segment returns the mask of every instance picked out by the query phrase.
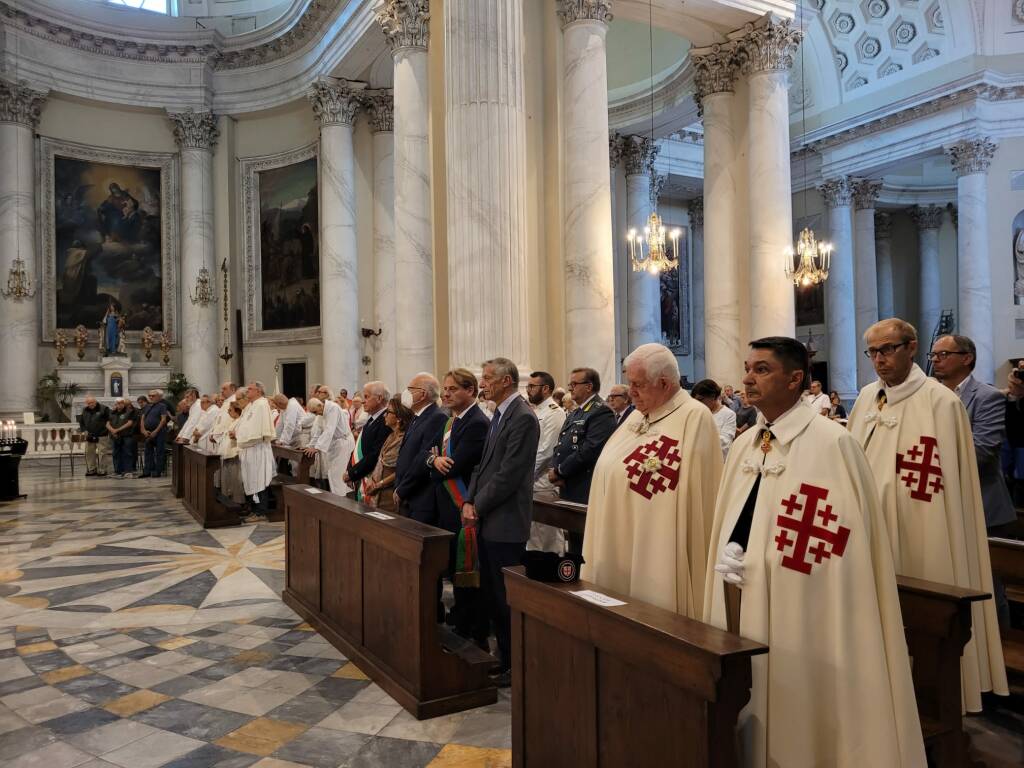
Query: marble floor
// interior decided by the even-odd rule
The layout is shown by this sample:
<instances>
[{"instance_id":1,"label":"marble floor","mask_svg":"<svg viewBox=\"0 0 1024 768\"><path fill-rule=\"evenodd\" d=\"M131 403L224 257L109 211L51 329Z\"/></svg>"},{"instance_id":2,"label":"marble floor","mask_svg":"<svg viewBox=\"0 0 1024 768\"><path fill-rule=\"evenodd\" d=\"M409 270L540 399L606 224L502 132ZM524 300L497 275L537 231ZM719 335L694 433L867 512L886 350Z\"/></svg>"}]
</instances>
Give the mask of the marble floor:
<instances>
[{"instance_id":1,"label":"marble floor","mask_svg":"<svg viewBox=\"0 0 1024 768\"><path fill-rule=\"evenodd\" d=\"M158 768L264 768L361 766L455 768L511 766L510 703L505 692L494 706L418 722L278 599L284 583L284 537L281 523L203 531L172 497L167 479L56 478L56 466L26 465L22 469L22 489L29 499L0 505L0 764L6 768Z\"/></svg>"}]
</instances>

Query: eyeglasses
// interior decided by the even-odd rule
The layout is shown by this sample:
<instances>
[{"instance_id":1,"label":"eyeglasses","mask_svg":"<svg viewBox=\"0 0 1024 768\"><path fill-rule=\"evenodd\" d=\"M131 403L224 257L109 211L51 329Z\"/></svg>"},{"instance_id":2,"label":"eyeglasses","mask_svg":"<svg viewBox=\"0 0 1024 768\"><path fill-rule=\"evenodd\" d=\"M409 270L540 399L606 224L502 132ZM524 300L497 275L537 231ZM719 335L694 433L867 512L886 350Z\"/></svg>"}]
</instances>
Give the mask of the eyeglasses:
<instances>
[{"instance_id":1,"label":"eyeglasses","mask_svg":"<svg viewBox=\"0 0 1024 768\"><path fill-rule=\"evenodd\" d=\"M574 389L572 388L591 384L587 381L581 381L575 382L571 381L567 384L569 389Z\"/></svg>"},{"instance_id":2,"label":"eyeglasses","mask_svg":"<svg viewBox=\"0 0 1024 768\"><path fill-rule=\"evenodd\" d=\"M526 389L529 390L535 389L539 389L543 388L544 384L532 384L528 383L526 386Z\"/></svg>"},{"instance_id":3,"label":"eyeglasses","mask_svg":"<svg viewBox=\"0 0 1024 768\"><path fill-rule=\"evenodd\" d=\"M870 359L872 359L878 356L885 358L890 357L898 348L906 346L910 343L908 342L903 342L896 344L887 344L880 347L870 347L864 351L864 355Z\"/></svg>"},{"instance_id":4,"label":"eyeglasses","mask_svg":"<svg viewBox=\"0 0 1024 768\"><path fill-rule=\"evenodd\" d=\"M940 351L929 353L927 357L931 360L946 360L951 355L964 355L969 353L962 351Z\"/></svg>"}]
</instances>

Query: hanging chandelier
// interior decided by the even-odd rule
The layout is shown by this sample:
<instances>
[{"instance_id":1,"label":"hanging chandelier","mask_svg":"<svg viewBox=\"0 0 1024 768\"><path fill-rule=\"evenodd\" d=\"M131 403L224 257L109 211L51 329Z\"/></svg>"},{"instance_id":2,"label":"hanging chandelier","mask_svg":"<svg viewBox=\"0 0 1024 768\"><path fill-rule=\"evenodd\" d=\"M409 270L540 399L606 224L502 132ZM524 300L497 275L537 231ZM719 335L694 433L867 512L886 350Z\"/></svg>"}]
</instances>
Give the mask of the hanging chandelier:
<instances>
[{"instance_id":1,"label":"hanging chandelier","mask_svg":"<svg viewBox=\"0 0 1024 768\"><path fill-rule=\"evenodd\" d=\"M6 288L0 288L0 293L4 298L21 299L32 298L35 294L35 289L27 272L24 259L17 257L12 260L7 282Z\"/></svg>"},{"instance_id":2,"label":"hanging chandelier","mask_svg":"<svg viewBox=\"0 0 1024 768\"><path fill-rule=\"evenodd\" d=\"M784 258L784 269L786 277L793 281L794 285L799 287L820 284L828 278L832 249L832 244L822 241L817 241L814 232L808 228L804 228L799 237L796 249L788 248Z\"/></svg>"},{"instance_id":3,"label":"hanging chandelier","mask_svg":"<svg viewBox=\"0 0 1024 768\"><path fill-rule=\"evenodd\" d=\"M201 267L197 276L195 291L190 294L191 302L195 305L199 305L204 307L217 302L217 297L214 291L211 281L210 273L206 266Z\"/></svg>"},{"instance_id":4,"label":"hanging chandelier","mask_svg":"<svg viewBox=\"0 0 1024 768\"><path fill-rule=\"evenodd\" d=\"M667 233L660 216L653 210L644 229L640 234L635 228L628 230L627 241L629 245L632 268L634 272L647 270L651 275L678 268L679 263L679 239L682 231L677 228Z\"/></svg>"}]
</instances>

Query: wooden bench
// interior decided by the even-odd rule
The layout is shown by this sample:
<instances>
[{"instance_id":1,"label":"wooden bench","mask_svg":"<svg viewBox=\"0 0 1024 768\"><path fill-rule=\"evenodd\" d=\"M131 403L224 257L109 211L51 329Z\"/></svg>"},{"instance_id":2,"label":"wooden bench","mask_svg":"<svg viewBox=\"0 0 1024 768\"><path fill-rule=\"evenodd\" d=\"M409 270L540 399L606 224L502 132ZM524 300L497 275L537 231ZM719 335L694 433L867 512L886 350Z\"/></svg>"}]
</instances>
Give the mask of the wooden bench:
<instances>
[{"instance_id":1,"label":"wooden bench","mask_svg":"<svg viewBox=\"0 0 1024 768\"><path fill-rule=\"evenodd\" d=\"M282 600L319 630L329 641L419 720L496 702L498 693L486 675L495 659L437 623L437 585L448 567L450 533L406 518L386 515L358 502L305 485L289 484L282 486L286 524L286 585Z\"/></svg>"},{"instance_id":2,"label":"wooden bench","mask_svg":"<svg viewBox=\"0 0 1024 768\"><path fill-rule=\"evenodd\" d=\"M314 458L306 455L301 449L292 448L280 445L272 445L275 459L283 459L297 463L297 475L276 474L271 483L270 489L275 501L273 509L269 510L268 519L272 522L279 522L285 520L284 509L283 487L292 484L309 485L310 479L309 477Z\"/></svg>"},{"instance_id":3,"label":"wooden bench","mask_svg":"<svg viewBox=\"0 0 1024 768\"><path fill-rule=\"evenodd\" d=\"M175 498L182 498L183 494L183 458L184 444L172 441L170 445L171 463L171 490Z\"/></svg>"},{"instance_id":4,"label":"wooden bench","mask_svg":"<svg viewBox=\"0 0 1024 768\"><path fill-rule=\"evenodd\" d=\"M553 526L567 531L570 535L568 539L570 544L569 549L577 554L582 554L582 543L586 520L587 505L568 501L547 499L539 497L533 497L533 521Z\"/></svg>"},{"instance_id":5,"label":"wooden bench","mask_svg":"<svg viewBox=\"0 0 1024 768\"><path fill-rule=\"evenodd\" d=\"M221 463L219 454L205 452L191 446L183 446L180 456L182 468L182 502L188 512L205 528L210 528L239 525L241 521L236 510L230 509L220 502L217 497L217 490L214 484L214 475L220 468Z\"/></svg>"},{"instance_id":6,"label":"wooden bench","mask_svg":"<svg viewBox=\"0 0 1024 768\"><path fill-rule=\"evenodd\" d=\"M1024 541L1012 539L989 537L989 546L992 571L1001 581L1005 589L1008 600L1012 603L1024 603ZM1024 629L1009 628L1001 629L1001 635L1005 661L1007 668L1024 673Z\"/></svg>"},{"instance_id":7,"label":"wooden bench","mask_svg":"<svg viewBox=\"0 0 1024 768\"><path fill-rule=\"evenodd\" d=\"M582 581L572 584L551 584L528 580L522 567L505 569L505 582L512 615L512 717L513 767L522 768L621 766L678 766L732 768L737 765L735 726L740 711L750 698L752 656L769 652L766 646ZM570 594L586 588L626 602L626 606L603 607Z\"/></svg>"}]
</instances>

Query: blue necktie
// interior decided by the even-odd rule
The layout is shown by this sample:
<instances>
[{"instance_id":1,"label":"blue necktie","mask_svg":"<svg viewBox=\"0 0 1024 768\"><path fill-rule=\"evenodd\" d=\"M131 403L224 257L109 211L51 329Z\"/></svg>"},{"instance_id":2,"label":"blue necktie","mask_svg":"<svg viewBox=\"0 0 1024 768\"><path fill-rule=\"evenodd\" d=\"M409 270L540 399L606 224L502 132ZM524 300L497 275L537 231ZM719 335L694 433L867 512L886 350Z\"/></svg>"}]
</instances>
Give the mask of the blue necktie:
<instances>
[{"instance_id":1,"label":"blue necktie","mask_svg":"<svg viewBox=\"0 0 1024 768\"><path fill-rule=\"evenodd\" d=\"M487 442L488 444L492 443L494 438L497 433L499 423L501 419L501 411L496 410L491 422L487 438Z\"/></svg>"}]
</instances>

